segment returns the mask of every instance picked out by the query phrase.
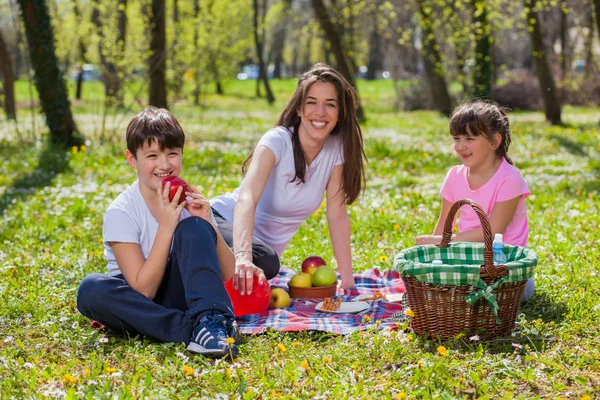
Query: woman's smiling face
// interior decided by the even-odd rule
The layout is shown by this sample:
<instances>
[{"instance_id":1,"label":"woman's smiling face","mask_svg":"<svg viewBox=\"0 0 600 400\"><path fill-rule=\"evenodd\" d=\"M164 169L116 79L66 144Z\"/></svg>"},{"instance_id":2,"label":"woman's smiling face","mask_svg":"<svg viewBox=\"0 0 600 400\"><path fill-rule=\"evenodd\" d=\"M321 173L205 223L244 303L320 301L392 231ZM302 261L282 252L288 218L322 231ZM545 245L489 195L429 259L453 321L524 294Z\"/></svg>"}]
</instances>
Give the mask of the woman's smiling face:
<instances>
[{"instance_id":1,"label":"woman's smiling face","mask_svg":"<svg viewBox=\"0 0 600 400\"><path fill-rule=\"evenodd\" d=\"M327 82L315 82L310 86L303 103L303 108L298 110L298 114L301 118L299 130L299 136L305 136L308 140L324 143L328 136L338 123L339 111L338 93L334 84Z\"/></svg>"}]
</instances>

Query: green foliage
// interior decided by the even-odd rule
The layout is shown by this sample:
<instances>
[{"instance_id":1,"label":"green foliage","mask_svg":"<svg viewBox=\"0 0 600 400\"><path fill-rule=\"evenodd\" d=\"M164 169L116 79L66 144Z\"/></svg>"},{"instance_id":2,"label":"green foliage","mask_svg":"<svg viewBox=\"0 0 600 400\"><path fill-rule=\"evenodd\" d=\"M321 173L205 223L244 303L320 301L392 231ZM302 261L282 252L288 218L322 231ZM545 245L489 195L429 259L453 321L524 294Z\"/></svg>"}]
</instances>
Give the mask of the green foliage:
<instances>
[{"instance_id":1,"label":"green foliage","mask_svg":"<svg viewBox=\"0 0 600 400\"><path fill-rule=\"evenodd\" d=\"M187 353L183 344L162 344L143 338L107 337L89 328L89 321L75 310L76 286L87 273L104 271L101 238L102 215L107 206L136 176L125 160L122 140L101 144L91 135L89 145L64 152L46 149L43 144L4 139L0 144L0 283L0 398L66 397L71 398L214 398L222 394L237 398L386 398L575 398L597 398L599 385L600 283L598 251L600 211L598 108L565 108L565 127L547 127L540 113L515 113L510 116L514 132L510 154L528 181L533 195L528 200L531 246L541 257L535 276L537 287L534 299L523 307L519 320L519 333L502 341L482 343L474 338L460 337L442 343L405 334L406 324L391 332L369 331L343 336L312 332L288 333L275 332L243 337L238 361L213 361ZM396 113L387 100L394 91L380 82L359 82L369 120L363 125L368 158L368 187L363 198L349 208L352 225L353 264L356 272L375 267L390 269L396 251L413 245L415 236L433 229L440 207L439 187L448 168L457 163L445 119L432 112ZM254 82L231 82L227 96L207 95L204 109L183 104L173 108L187 135L183 175L210 197L235 188L241 179L240 163L262 133L272 126L295 81L274 81L278 103L271 108L253 98ZM298 271L302 258L318 253L334 265L323 206L300 229L283 256L282 263ZM94 118L92 103L79 106L81 122Z\"/></svg>"}]
</instances>

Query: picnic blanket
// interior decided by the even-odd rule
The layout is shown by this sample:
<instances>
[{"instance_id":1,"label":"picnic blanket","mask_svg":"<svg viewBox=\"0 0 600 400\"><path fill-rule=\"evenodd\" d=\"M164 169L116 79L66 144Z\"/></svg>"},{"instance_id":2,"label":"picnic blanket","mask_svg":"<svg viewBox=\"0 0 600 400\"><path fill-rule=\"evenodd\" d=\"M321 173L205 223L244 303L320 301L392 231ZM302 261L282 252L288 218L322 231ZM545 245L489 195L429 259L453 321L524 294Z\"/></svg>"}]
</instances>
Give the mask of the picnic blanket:
<instances>
[{"instance_id":1,"label":"picnic blanket","mask_svg":"<svg viewBox=\"0 0 600 400\"><path fill-rule=\"evenodd\" d=\"M248 315L236 318L241 334L259 334L268 329L273 329L283 331L299 331L312 330L328 332L336 334L348 334L357 330L364 330L377 325L378 320L380 329L392 329L396 327L396 322L386 319L403 309L401 303L392 303L381 300L369 301L370 308L357 314L341 314L325 313L315 310L315 306L323 299L293 299L289 308L268 310L264 313ZM343 295L343 301L348 301L360 294L373 294L376 290L386 295L404 293L405 289L400 274L396 271L391 270L382 272L375 268L354 275L356 287L351 293L344 295L342 290L338 287L338 295ZM288 290L287 283L295 273L288 268L282 267L278 275L270 281L271 287L279 287Z\"/></svg>"}]
</instances>

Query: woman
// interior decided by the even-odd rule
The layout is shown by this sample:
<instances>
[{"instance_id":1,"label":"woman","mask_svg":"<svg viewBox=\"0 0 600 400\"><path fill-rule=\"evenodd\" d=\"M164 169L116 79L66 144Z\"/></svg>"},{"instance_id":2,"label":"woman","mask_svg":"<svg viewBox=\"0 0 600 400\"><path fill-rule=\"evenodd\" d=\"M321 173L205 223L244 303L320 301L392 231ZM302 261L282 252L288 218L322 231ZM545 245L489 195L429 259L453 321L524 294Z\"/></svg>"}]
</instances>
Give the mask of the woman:
<instances>
[{"instance_id":1,"label":"woman","mask_svg":"<svg viewBox=\"0 0 600 400\"><path fill-rule=\"evenodd\" d=\"M234 192L213 198L211 202L219 230L227 243L233 247L236 261L233 286L242 293L251 294L254 274L262 281L274 277L279 271L279 258L302 222L318 209L326 192L327 202L326 213L331 241L341 276L342 288L347 289L354 287L350 245L350 222L345 206L355 201L365 184L363 139L356 115L358 100L354 89L341 74L326 64L317 64L301 76L292 98L280 116L275 128L268 131L245 161L242 168L245 176L240 186Z\"/></svg>"}]
</instances>

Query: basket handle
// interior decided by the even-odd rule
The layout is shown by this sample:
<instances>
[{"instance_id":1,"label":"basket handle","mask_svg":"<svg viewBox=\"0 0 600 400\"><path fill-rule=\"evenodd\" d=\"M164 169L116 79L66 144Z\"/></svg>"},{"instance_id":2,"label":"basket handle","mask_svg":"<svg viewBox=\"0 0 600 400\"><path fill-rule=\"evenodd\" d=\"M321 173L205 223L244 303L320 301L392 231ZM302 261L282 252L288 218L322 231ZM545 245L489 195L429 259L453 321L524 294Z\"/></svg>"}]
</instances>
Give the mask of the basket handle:
<instances>
[{"instance_id":1,"label":"basket handle","mask_svg":"<svg viewBox=\"0 0 600 400\"><path fill-rule=\"evenodd\" d=\"M454 203L449 212L446 219L442 236L442 241L438 247L443 248L448 247L452 236L452 231L454 219L456 214L461 207L465 205L470 205L476 213L480 220L484 236L484 263L482 266L481 274L493 278L507 274L508 270L506 266L494 266L493 260L492 235L491 227L487 216L479 204L467 198L458 200Z\"/></svg>"}]
</instances>

